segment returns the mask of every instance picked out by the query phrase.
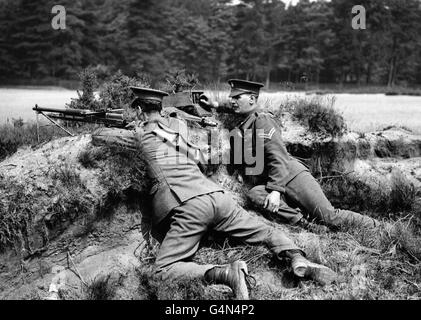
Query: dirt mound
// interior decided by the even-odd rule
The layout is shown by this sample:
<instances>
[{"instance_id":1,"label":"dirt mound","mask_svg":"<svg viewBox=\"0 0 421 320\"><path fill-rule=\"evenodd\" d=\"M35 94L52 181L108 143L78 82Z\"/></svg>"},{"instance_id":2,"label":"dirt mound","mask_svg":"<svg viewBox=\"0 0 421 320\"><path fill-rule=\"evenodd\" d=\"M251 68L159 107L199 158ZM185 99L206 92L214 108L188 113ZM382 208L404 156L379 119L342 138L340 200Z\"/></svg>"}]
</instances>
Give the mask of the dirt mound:
<instances>
[{"instance_id":1,"label":"dirt mound","mask_svg":"<svg viewBox=\"0 0 421 320\"><path fill-rule=\"evenodd\" d=\"M2 226L0 230L0 281L2 288L0 295L4 298L13 297L16 285L22 279L27 282L43 279L48 275L59 266L70 266L68 256L74 256L74 262L80 264L84 278L91 282L100 273L109 269L111 264L116 265L116 258L126 269L134 260L138 263L140 259L134 259L132 246L138 246L143 240L142 233L136 229L141 223L141 215L136 201L125 196L125 192L130 192L130 178L122 175L115 179L109 179L119 173L114 170L115 164L105 159L95 167L85 166L81 163L85 152L91 148L91 135L84 135L79 137L62 138L46 144L35 150L28 148L21 150L1 163L0 172L2 192L0 196ZM27 294L25 289L17 295ZM50 288L42 280L44 288ZM45 293L40 296L45 297Z\"/></svg>"}]
</instances>

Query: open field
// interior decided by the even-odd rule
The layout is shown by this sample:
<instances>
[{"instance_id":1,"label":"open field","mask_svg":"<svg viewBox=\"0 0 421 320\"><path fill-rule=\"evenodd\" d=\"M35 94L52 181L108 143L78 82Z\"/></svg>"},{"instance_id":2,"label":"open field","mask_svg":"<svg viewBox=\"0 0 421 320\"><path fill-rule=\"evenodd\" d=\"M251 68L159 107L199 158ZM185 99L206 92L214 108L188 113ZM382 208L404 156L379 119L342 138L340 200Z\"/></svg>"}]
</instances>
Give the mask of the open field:
<instances>
[{"instance_id":1,"label":"open field","mask_svg":"<svg viewBox=\"0 0 421 320\"><path fill-rule=\"evenodd\" d=\"M269 105L273 108L277 108L288 100L295 99L324 99L328 101L334 100L333 106L342 113L350 130L360 132L371 132L392 125L404 127L411 130L415 133L421 133L421 97L415 96L387 96L383 94L343 94L325 95L307 94L303 92L285 92L267 93L263 92L260 98L261 105ZM35 121L35 114L31 109L36 104L45 107L62 107L73 98L77 97L76 91L68 90L55 87L46 88L42 87L32 87L30 88L0 88L0 124L12 119L21 117L26 122ZM221 91L212 93L213 96L223 98L228 96L228 92Z\"/></svg>"},{"instance_id":2,"label":"open field","mask_svg":"<svg viewBox=\"0 0 421 320\"><path fill-rule=\"evenodd\" d=\"M400 126L409 129L415 133L421 134L421 97L413 96L387 96L383 94L333 94L325 95L307 94L304 92L278 92L274 93L262 93L259 99L262 105L275 109L286 103L288 101L300 99L321 99L330 104L341 113L344 117L348 126L349 130L359 132L370 132L380 130L389 126ZM213 96L221 98L228 96L228 92L221 91L212 94Z\"/></svg>"},{"instance_id":3,"label":"open field","mask_svg":"<svg viewBox=\"0 0 421 320\"><path fill-rule=\"evenodd\" d=\"M61 108L73 98L77 98L77 91L69 90L57 87L25 87L23 88L0 88L0 124L7 122L11 122L12 118L21 118L26 122L35 121L36 119L35 112L31 109L37 104L42 107L57 108Z\"/></svg>"},{"instance_id":4,"label":"open field","mask_svg":"<svg viewBox=\"0 0 421 320\"><path fill-rule=\"evenodd\" d=\"M421 88L417 87L397 86L389 87L385 85L369 85L347 84L339 85L341 84L316 84L308 83L306 84L302 83L290 84L286 82L277 84L272 84L269 88L270 91L281 91L285 90L290 91L304 91L308 93L327 94L375 94L398 95L410 95L421 96Z\"/></svg>"},{"instance_id":5,"label":"open field","mask_svg":"<svg viewBox=\"0 0 421 320\"><path fill-rule=\"evenodd\" d=\"M333 107L342 113L350 130L360 132L369 132L379 130L391 125L404 127L417 133L421 133L421 98L412 96L388 96L381 94L340 94L320 96L300 94L296 95L288 96L292 99L299 97L310 99L324 99L328 101L333 101ZM273 106L282 104L282 95L278 94L268 94L261 97L271 101Z\"/></svg>"}]
</instances>

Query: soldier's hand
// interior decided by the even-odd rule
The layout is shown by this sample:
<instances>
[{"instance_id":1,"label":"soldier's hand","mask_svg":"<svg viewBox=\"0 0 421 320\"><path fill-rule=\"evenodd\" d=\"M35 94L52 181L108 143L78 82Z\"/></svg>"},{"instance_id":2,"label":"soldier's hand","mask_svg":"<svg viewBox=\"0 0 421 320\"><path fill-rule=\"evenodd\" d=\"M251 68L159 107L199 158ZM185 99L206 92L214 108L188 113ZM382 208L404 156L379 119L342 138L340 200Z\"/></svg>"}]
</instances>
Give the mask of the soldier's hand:
<instances>
[{"instance_id":1,"label":"soldier's hand","mask_svg":"<svg viewBox=\"0 0 421 320\"><path fill-rule=\"evenodd\" d=\"M272 191L265 199L264 204L264 208L272 212L277 212L279 209L281 202L281 196L279 191Z\"/></svg>"},{"instance_id":2,"label":"soldier's hand","mask_svg":"<svg viewBox=\"0 0 421 320\"><path fill-rule=\"evenodd\" d=\"M133 121L129 123L125 126L125 129L132 130L136 129L137 126L138 128L138 126L140 122L141 121Z\"/></svg>"},{"instance_id":3,"label":"soldier's hand","mask_svg":"<svg viewBox=\"0 0 421 320\"><path fill-rule=\"evenodd\" d=\"M242 184L243 184L244 180L241 174L238 174L237 177L238 182Z\"/></svg>"},{"instance_id":4,"label":"soldier's hand","mask_svg":"<svg viewBox=\"0 0 421 320\"><path fill-rule=\"evenodd\" d=\"M210 111L211 108L215 108L217 106L215 102L210 99L209 97L204 94L201 94L199 98L199 105L203 108L208 111Z\"/></svg>"}]
</instances>

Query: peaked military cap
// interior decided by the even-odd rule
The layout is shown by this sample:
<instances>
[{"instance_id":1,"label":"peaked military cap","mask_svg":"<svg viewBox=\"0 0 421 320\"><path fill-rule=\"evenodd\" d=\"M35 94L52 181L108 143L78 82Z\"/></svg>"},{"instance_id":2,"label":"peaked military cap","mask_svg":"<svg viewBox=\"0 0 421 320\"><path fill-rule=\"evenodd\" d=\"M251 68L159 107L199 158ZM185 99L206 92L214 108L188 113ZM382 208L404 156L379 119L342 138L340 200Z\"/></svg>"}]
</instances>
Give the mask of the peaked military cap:
<instances>
[{"instance_id":1,"label":"peaked military cap","mask_svg":"<svg viewBox=\"0 0 421 320\"><path fill-rule=\"evenodd\" d=\"M262 83L260 83L249 81L237 79L231 79L227 81L231 87L231 91L229 97L234 97L241 94L245 93L249 93L257 95L259 95L260 89L260 88L264 86Z\"/></svg>"},{"instance_id":2,"label":"peaked military cap","mask_svg":"<svg viewBox=\"0 0 421 320\"><path fill-rule=\"evenodd\" d=\"M153 89L141 87L137 87L131 86L130 88L138 98L139 100L143 100L154 101L162 103L162 101L164 96L168 96L168 93L167 93L163 91Z\"/></svg>"}]
</instances>

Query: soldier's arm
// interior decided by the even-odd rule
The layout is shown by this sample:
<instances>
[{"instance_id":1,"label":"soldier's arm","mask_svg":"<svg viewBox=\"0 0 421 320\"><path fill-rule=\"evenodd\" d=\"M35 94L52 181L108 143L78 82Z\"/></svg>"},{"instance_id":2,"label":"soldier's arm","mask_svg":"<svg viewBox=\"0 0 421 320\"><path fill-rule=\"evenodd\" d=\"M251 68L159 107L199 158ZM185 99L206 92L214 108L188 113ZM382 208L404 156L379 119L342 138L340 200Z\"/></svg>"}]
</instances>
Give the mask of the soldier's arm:
<instances>
[{"instance_id":1,"label":"soldier's arm","mask_svg":"<svg viewBox=\"0 0 421 320\"><path fill-rule=\"evenodd\" d=\"M288 161L289 163L289 155L287 152L281 136L281 130L275 121L268 115L259 115L256 121L257 143L264 141L265 163L268 173L268 178L265 189L278 191L281 193L285 193L285 185L284 183L285 179L289 174Z\"/></svg>"},{"instance_id":2,"label":"soldier's arm","mask_svg":"<svg viewBox=\"0 0 421 320\"><path fill-rule=\"evenodd\" d=\"M95 131L92 135L92 141L93 145L100 146L119 146L131 150L136 150L140 142L141 138L143 134L143 130L139 129L137 131L121 129L101 127Z\"/></svg>"},{"instance_id":3,"label":"soldier's arm","mask_svg":"<svg viewBox=\"0 0 421 320\"><path fill-rule=\"evenodd\" d=\"M216 110L217 113L234 113L234 110L233 110L229 101L219 102L212 100L205 95L203 93L200 97L199 102L200 106L202 106L205 110L209 111L212 109Z\"/></svg>"},{"instance_id":4,"label":"soldier's arm","mask_svg":"<svg viewBox=\"0 0 421 320\"><path fill-rule=\"evenodd\" d=\"M224 102L218 103L220 102L214 102L215 104L214 110L215 109L217 113L234 113L234 111L230 103L228 102Z\"/></svg>"}]
</instances>

